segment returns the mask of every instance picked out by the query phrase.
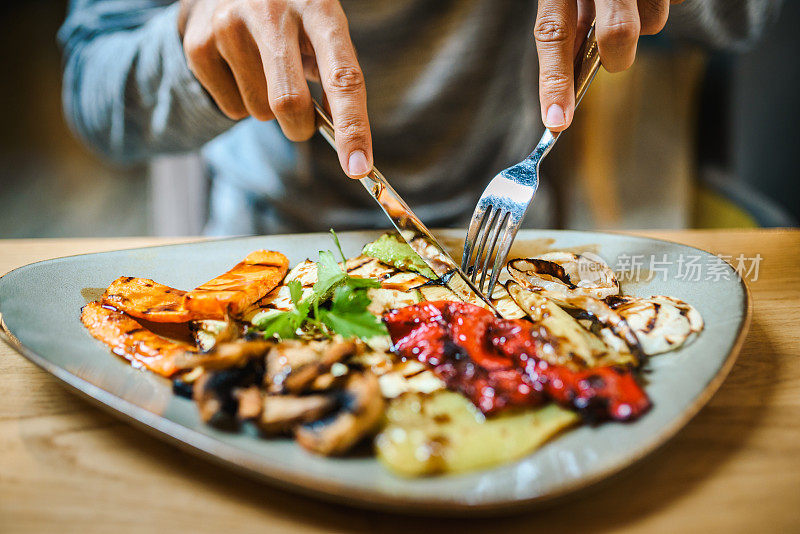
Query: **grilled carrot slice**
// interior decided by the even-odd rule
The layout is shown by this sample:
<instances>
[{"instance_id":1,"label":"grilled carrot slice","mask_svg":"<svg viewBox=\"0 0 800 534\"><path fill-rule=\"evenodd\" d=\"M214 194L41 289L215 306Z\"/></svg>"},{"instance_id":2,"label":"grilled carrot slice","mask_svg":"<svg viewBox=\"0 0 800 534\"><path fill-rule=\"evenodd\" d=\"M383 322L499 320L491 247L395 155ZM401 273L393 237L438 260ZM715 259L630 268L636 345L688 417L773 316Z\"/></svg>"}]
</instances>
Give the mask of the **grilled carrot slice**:
<instances>
[{"instance_id":1,"label":"grilled carrot slice","mask_svg":"<svg viewBox=\"0 0 800 534\"><path fill-rule=\"evenodd\" d=\"M172 288L149 279L129 277L117 278L106 290L102 297L102 302L135 317L154 322L175 323L185 322L193 318L190 313L184 306L183 302L186 291Z\"/></svg>"},{"instance_id":2,"label":"grilled carrot slice","mask_svg":"<svg viewBox=\"0 0 800 534\"><path fill-rule=\"evenodd\" d=\"M184 307L196 317L223 319L227 315L238 315L250 305L264 296L281 282L288 270L288 259L279 252L260 250L251 253L241 262L229 271L198 287L184 296Z\"/></svg>"},{"instance_id":3,"label":"grilled carrot slice","mask_svg":"<svg viewBox=\"0 0 800 534\"><path fill-rule=\"evenodd\" d=\"M175 364L175 359L186 352L196 352L196 348L189 344L172 340L159 336L143 327L139 322L119 311L105 306L98 302L88 303L82 310L81 320L92 336L109 346L114 353L129 360L132 364L142 366L167 378L180 369Z\"/></svg>"}]
</instances>

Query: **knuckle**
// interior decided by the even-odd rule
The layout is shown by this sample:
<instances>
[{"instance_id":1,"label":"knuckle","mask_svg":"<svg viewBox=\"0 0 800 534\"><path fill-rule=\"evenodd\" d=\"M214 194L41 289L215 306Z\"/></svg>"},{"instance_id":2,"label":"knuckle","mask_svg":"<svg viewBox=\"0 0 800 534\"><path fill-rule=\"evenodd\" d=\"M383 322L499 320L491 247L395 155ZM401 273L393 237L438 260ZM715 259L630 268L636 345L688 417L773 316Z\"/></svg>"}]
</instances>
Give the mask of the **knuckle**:
<instances>
[{"instance_id":1,"label":"knuckle","mask_svg":"<svg viewBox=\"0 0 800 534\"><path fill-rule=\"evenodd\" d=\"M664 0L647 0L642 4L641 23L641 32L644 34L655 34L662 30L666 24L669 13L669 4Z\"/></svg>"},{"instance_id":2,"label":"knuckle","mask_svg":"<svg viewBox=\"0 0 800 534\"><path fill-rule=\"evenodd\" d=\"M365 133L366 129L366 122L360 117L351 116L340 119L337 124L336 127L337 134L339 134L349 142L360 142L365 141L366 137Z\"/></svg>"},{"instance_id":3,"label":"knuckle","mask_svg":"<svg viewBox=\"0 0 800 534\"><path fill-rule=\"evenodd\" d=\"M265 21L274 27L280 27L289 12L290 8L288 2L285 0L250 0L259 6L255 8L261 13L262 13Z\"/></svg>"},{"instance_id":4,"label":"knuckle","mask_svg":"<svg viewBox=\"0 0 800 534\"><path fill-rule=\"evenodd\" d=\"M245 108L241 105L236 104L227 102L218 102L218 106L224 115L234 120L240 120L248 116L249 114Z\"/></svg>"},{"instance_id":5,"label":"knuckle","mask_svg":"<svg viewBox=\"0 0 800 534\"><path fill-rule=\"evenodd\" d=\"M343 92L356 92L361 91L364 87L364 78L361 69L355 66L339 66L332 69L328 76L328 83L330 87Z\"/></svg>"},{"instance_id":6,"label":"knuckle","mask_svg":"<svg viewBox=\"0 0 800 534\"><path fill-rule=\"evenodd\" d=\"M239 88L240 95L243 103L249 115L253 116L259 120L268 120L272 118L269 106L267 100L267 92L265 87L259 84L244 84L244 86Z\"/></svg>"},{"instance_id":7,"label":"knuckle","mask_svg":"<svg viewBox=\"0 0 800 534\"><path fill-rule=\"evenodd\" d=\"M571 84L572 85L570 78L565 74L561 72L542 71L539 77L541 89L543 93L552 94L550 95L560 94L572 90Z\"/></svg>"},{"instance_id":8,"label":"knuckle","mask_svg":"<svg viewBox=\"0 0 800 534\"><path fill-rule=\"evenodd\" d=\"M630 44L638 39L641 27L639 21L635 19L621 19L613 21L603 27L603 31L598 33L598 40L615 46Z\"/></svg>"},{"instance_id":9,"label":"knuckle","mask_svg":"<svg viewBox=\"0 0 800 534\"><path fill-rule=\"evenodd\" d=\"M270 106L276 115L298 115L305 109L310 106L310 100L303 95L296 93L287 92L271 98L270 102Z\"/></svg>"},{"instance_id":10,"label":"knuckle","mask_svg":"<svg viewBox=\"0 0 800 534\"><path fill-rule=\"evenodd\" d=\"M184 40L183 46L188 65L193 72L207 64L213 58L215 51L215 43L211 36L200 38L196 38L192 36L188 36Z\"/></svg>"},{"instance_id":11,"label":"knuckle","mask_svg":"<svg viewBox=\"0 0 800 534\"><path fill-rule=\"evenodd\" d=\"M291 129L282 128L286 137L290 140L296 142L301 142L306 141L314 135L315 131L313 119L294 125Z\"/></svg>"},{"instance_id":12,"label":"knuckle","mask_svg":"<svg viewBox=\"0 0 800 534\"><path fill-rule=\"evenodd\" d=\"M224 37L237 34L242 28L243 21L235 7L230 4L226 4L217 8L212 15L212 19L211 24L214 34L218 36Z\"/></svg>"},{"instance_id":13,"label":"knuckle","mask_svg":"<svg viewBox=\"0 0 800 534\"><path fill-rule=\"evenodd\" d=\"M534 29L534 37L537 42L548 43L561 43L566 42L569 38L569 32L564 21L562 20L550 17L541 17L536 22Z\"/></svg>"},{"instance_id":14,"label":"knuckle","mask_svg":"<svg viewBox=\"0 0 800 534\"><path fill-rule=\"evenodd\" d=\"M298 6L298 10L303 13L313 12L326 18L330 17L336 13L336 9L340 7L338 6L336 0L295 0L295 2Z\"/></svg>"}]
</instances>

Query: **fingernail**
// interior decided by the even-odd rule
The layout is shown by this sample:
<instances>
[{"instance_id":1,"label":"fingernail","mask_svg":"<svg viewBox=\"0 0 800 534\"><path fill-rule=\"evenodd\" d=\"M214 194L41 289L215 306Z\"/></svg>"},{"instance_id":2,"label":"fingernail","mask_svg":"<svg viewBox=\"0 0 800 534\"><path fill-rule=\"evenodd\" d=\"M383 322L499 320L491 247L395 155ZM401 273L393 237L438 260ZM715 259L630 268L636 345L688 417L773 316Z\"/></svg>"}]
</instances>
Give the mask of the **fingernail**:
<instances>
[{"instance_id":1,"label":"fingernail","mask_svg":"<svg viewBox=\"0 0 800 534\"><path fill-rule=\"evenodd\" d=\"M566 122L565 114L563 108L557 104L553 104L548 108L545 120L545 126L549 128L557 128L565 126Z\"/></svg>"},{"instance_id":2,"label":"fingernail","mask_svg":"<svg viewBox=\"0 0 800 534\"><path fill-rule=\"evenodd\" d=\"M367 174L370 169L364 152L360 150L354 150L349 157L348 164L349 174L352 176L362 176Z\"/></svg>"}]
</instances>

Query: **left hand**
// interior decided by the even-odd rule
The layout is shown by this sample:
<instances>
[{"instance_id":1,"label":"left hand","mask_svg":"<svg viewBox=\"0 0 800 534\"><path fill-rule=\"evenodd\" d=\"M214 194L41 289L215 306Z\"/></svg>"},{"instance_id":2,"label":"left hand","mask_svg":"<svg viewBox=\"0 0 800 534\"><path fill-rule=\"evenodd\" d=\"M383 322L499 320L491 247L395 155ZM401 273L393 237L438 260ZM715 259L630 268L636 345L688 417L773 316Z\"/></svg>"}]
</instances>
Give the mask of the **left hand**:
<instances>
[{"instance_id":1,"label":"left hand","mask_svg":"<svg viewBox=\"0 0 800 534\"><path fill-rule=\"evenodd\" d=\"M670 4L677 4L684 0L539 0L537 17L534 32L539 59L539 90L542 118L546 127L555 132L563 131L571 124L575 107L573 74L575 54L587 32L592 20L596 17L596 33L602 65L608 72L617 72L629 68L634 61L639 36L659 33L666 23Z\"/></svg>"}]
</instances>

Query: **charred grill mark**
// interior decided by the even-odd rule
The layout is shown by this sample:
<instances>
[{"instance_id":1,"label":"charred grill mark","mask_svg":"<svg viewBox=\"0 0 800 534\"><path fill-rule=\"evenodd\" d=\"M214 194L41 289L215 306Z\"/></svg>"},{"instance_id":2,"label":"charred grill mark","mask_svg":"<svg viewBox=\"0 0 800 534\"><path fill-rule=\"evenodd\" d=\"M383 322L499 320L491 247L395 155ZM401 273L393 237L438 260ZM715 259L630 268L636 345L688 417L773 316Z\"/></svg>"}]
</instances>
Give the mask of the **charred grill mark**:
<instances>
[{"instance_id":1,"label":"charred grill mark","mask_svg":"<svg viewBox=\"0 0 800 534\"><path fill-rule=\"evenodd\" d=\"M649 318L646 324L643 329L642 328L643 333L648 333L652 331L655 327L657 322L661 306L661 305L657 303L653 303L654 311L653 315Z\"/></svg>"},{"instance_id":2,"label":"charred grill mark","mask_svg":"<svg viewBox=\"0 0 800 534\"><path fill-rule=\"evenodd\" d=\"M180 311L181 308L179 306L170 304L163 305L145 308L144 313L149 314L161 312L173 311L175 312Z\"/></svg>"},{"instance_id":3,"label":"charred grill mark","mask_svg":"<svg viewBox=\"0 0 800 534\"><path fill-rule=\"evenodd\" d=\"M128 329L124 332L129 335L134 334L138 332L142 332L146 331L146 329L142 327L138 327L134 328Z\"/></svg>"},{"instance_id":4,"label":"charred grill mark","mask_svg":"<svg viewBox=\"0 0 800 534\"><path fill-rule=\"evenodd\" d=\"M366 257L359 263L347 268L347 272L349 273L354 271L374 261L378 261L375 259L370 257Z\"/></svg>"},{"instance_id":5,"label":"charred grill mark","mask_svg":"<svg viewBox=\"0 0 800 534\"><path fill-rule=\"evenodd\" d=\"M426 371L428 369L423 368L408 374L403 373L404 378L409 379L410 379L419 375Z\"/></svg>"},{"instance_id":6,"label":"charred grill mark","mask_svg":"<svg viewBox=\"0 0 800 534\"><path fill-rule=\"evenodd\" d=\"M610 308L615 310L620 307L625 305L629 300L625 297L615 295L611 295L613 296L606 297L605 302Z\"/></svg>"},{"instance_id":7,"label":"charred grill mark","mask_svg":"<svg viewBox=\"0 0 800 534\"><path fill-rule=\"evenodd\" d=\"M540 275L547 275L558 279L564 283L570 289L575 289L578 287L571 282L570 278L567 274L562 266L554 262L533 258L525 260L533 264L535 272Z\"/></svg>"}]
</instances>

